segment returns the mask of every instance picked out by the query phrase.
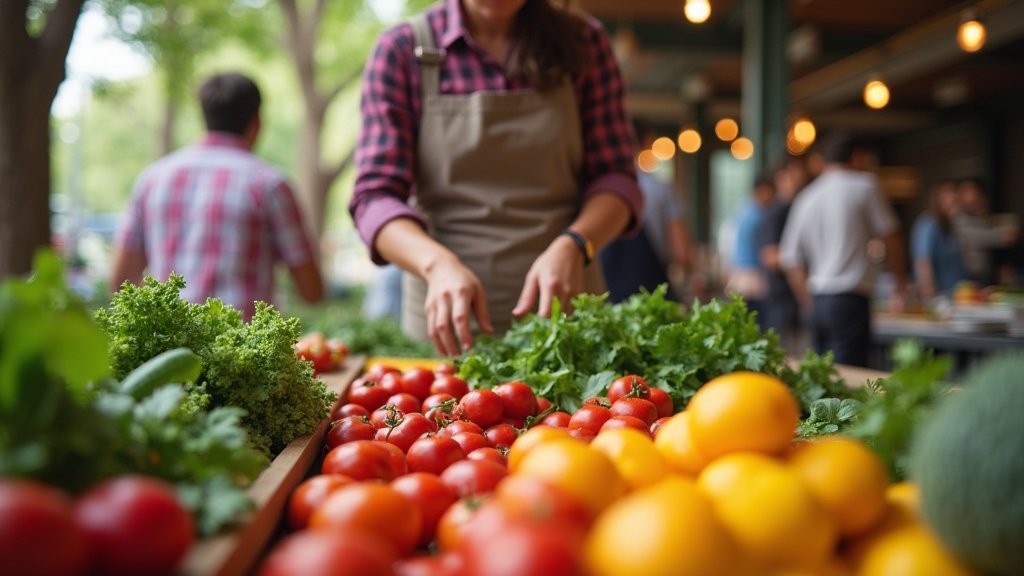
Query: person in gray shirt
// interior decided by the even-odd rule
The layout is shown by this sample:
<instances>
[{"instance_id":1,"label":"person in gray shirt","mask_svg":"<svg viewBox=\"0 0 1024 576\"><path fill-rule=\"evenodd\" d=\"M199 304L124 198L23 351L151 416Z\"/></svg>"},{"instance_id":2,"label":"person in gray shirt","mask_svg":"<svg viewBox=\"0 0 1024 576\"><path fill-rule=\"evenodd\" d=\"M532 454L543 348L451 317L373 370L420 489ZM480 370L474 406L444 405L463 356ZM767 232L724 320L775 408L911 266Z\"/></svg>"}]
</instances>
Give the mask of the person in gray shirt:
<instances>
[{"instance_id":1,"label":"person in gray shirt","mask_svg":"<svg viewBox=\"0 0 1024 576\"><path fill-rule=\"evenodd\" d=\"M823 173L802 191L794 202L782 236L779 258L799 303L810 310L812 344L818 353L833 351L837 363L867 366L871 337L871 297L876 277L868 251L868 242L877 237L884 241L887 265L895 283L889 306L896 311L905 307L906 279L904 246L899 231L899 223L881 191L877 178L866 170L869 162L868 150L862 143L845 134L837 134L823 146L826 165Z\"/></svg>"}]
</instances>

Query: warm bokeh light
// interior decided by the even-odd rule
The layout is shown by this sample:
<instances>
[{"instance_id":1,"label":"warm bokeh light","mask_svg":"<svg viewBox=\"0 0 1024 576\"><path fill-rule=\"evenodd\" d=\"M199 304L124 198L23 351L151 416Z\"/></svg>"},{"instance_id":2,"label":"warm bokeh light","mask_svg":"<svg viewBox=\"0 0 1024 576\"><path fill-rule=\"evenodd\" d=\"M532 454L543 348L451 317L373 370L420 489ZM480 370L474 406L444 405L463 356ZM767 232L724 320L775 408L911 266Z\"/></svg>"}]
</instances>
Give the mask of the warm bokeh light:
<instances>
[{"instance_id":1,"label":"warm bokeh light","mask_svg":"<svg viewBox=\"0 0 1024 576\"><path fill-rule=\"evenodd\" d=\"M865 103L870 107L874 109L879 109L883 108L888 104L890 97L890 92L888 86L880 79L876 78L868 82L865 86L863 96Z\"/></svg>"},{"instance_id":2,"label":"warm bokeh light","mask_svg":"<svg viewBox=\"0 0 1024 576\"><path fill-rule=\"evenodd\" d=\"M746 160L752 157L754 150L754 146L751 140L745 137L739 137L732 141L730 148L732 155L738 160Z\"/></svg>"},{"instance_id":3,"label":"warm bokeh light","mask_svg":"<svg viewBox=\"0 0 1024 576\"><path fill-rule=\"evenodd\" d=\"M684 13L688 21L697 24L705 22L710 16L711 12L711 8L709 0L685 0Z\"/></svg>"},{"instance_id":4,"label":"warm bokeh light","mask_svg":"<svg viewBox=\"0 0 1024 576\"><path fill-rule=\"evenodd\" d=\"M719 139L728 142L733 140L739 135L739 128L737 122L730 118L723 118L716 123L715 128L715 132Z\"/></svg>"},{"instance_id":5,"label":"warm bokeh light","mask_svg":"<svg viewBox=\"0 0 1024 576\"><path fill-rule=\"evenodd\" d=\"M957 41L962 50L969 53L978 52L984 45L987 37L987 33L983 24L976 19L970 19L960 24L957 35Z\"/></svg>"},{"instance_id":6,"label":"warm bokeh light","mask_svg":"<svg viewBox=\"0 0 1024 576\"><path fill-rule=\"evenodd\" d=\"M675 155L676 147L671 138L665 137L659 137L651 144L651 150L654 156L659 160L663 161L670 160Z\"/></svg>"},{"instance_id":7,"label":"warm bokeh light","mask_svg":"<svg viewBox=\"0 0 1024 576\"><path fill-rule=\"evenodd\" d=\"M638 167L641 171L650 173L656 170L658 163L658 159L651 150L647 149L642 151L638 154L636 162Z\"/></svg>"},{"instance_id":8,"label":"warm bokeh light","mask_svg":"<svg viewBox=\"0 0 1024 576\"><path fill-rule=\"evenodd\" d=\"M801 118L795 121L792 128L793 138L805 148L813 144L816 138L816 127L810 119L806 118Z\"/></svg>"},{"instance_id":9,"label":"warm bokeh light","mask_svg":"<svg viewBox=\"0 0 1024 576\"><path fill-rule=\"evenodd\" d=\"M808 150L808 146L802 143L797 140L792 129L787 133L786 142L786 148L788 153L794 156L801 155Z\"/></svg>"},{"instance_id":10,"label":"warm bokeh light","mask_svg":"<svg viewBox=\"0 0 1024 576\"><path fill-rule=\"evenodd\" d=\"M702 143L702 139L700 135L695 129L688 128L681 131L678 136L678 144L681 151L691 154L699 151Z\"/></svg>"}]
</instances>

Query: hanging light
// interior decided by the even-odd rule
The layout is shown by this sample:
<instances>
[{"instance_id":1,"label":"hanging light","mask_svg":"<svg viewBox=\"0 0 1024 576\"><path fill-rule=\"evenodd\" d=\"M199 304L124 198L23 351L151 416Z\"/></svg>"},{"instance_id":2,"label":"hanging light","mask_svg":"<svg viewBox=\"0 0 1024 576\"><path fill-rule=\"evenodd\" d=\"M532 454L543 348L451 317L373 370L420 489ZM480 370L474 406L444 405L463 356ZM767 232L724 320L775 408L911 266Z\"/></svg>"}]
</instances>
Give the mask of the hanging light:
<instances>
[{"instance_id":1,"label":"hanging light","mask_svg":"<svg viewBox=\"0 0 1024 576\"><path fill-rule=\"evenodd\" d=\"M702 139L698 131L692 128L686 128L679 133L677 140L678 145L681 151L685 153L692 154L700 150Z\"/></svg>"},{"instance_id":2,"label":"hanging light","mask_svg":"<svg viewBox=\"0 0 1024 576\"><path fill-rule=\"evenodd\" d=\"M957 41L961 49L969 53L973 53L978 51L984 46L987 36L987 32L984 26L973 9L968 9L964 11L957 33Z\"/></svg>"},{"instance_id":3,"label":"hanging light","mask_svg":"<svg viewBox=\"0 0 1024 576\"><path fill-rule=\"evenodd\" d=\"M876 109L884 108L889 102L890 98L890 92L888 87L879 75L875 75L869 79L864 88L863 95L864 102L871 108Z\"/></svg>"},{"instance_id":4,"label":"hanging light","mask_svg":"<svg viewBox=\"0 0 1024 576\"><path fill-rule=\"evenodd\" d=\"M739 135L739 128L737 122L731 118L723 118L718 121L715 126L715 132L719 139L726 142L734 140Z\"/></svg>"},{"instance_id":5,"label":"hanging light","mask_svg":"<svg viewBox=\"0 0 1024 576\"><path fill-rule=\"evenodd\" d=\"M637 166L641 171L649 173L653 172L657 169L658 159L650 149L646 149L639 153L636 160Z\"/></svg>"},{"instance_id":6,"label":"hanging light","mask_svg":"<svg viewBox=\"0 0 1024 576\"><path fill-rule=\"evenodd\" d=\"M710 16L711 12L711 8L709 0L685 0L684 13L688 21L695 24L700 24L706 21Z\"/></svg>"},{"instance_id":7,"label":"hanging light","mask_svg":"<svg viewBox=\"0 0 1024 576\"><path fill-rule=\"evenodd\" d=\"M809 147L816 140L816 128L812 121L808 118L804 117L796 120L793 125L792 130L793 139L805 148Z\"/></svg>"},{"instance_id":8,"label":"hanging light","mask_svg":"<svg viewBox=\"0 0 1024 576\"><path fill-rule=\"evenodd\" d=\"M670 160L675 154L676 147L674 142L669 137L659 137L652 143L651 148L652 153L658 160L663 161Z\"/></svg>"},{"instance_id":9,"label":"hanging light","mask_svg":"<svg viewBox=\"0 0 1024 576\"><path fill-rule=\"evenodd\" d=\"M741 137L734 139L730 146L730 150L733 156L738 160L746 160L753 156L754 150L754 146L751 140L745 137Z\"/></svg>"}]
</instances>

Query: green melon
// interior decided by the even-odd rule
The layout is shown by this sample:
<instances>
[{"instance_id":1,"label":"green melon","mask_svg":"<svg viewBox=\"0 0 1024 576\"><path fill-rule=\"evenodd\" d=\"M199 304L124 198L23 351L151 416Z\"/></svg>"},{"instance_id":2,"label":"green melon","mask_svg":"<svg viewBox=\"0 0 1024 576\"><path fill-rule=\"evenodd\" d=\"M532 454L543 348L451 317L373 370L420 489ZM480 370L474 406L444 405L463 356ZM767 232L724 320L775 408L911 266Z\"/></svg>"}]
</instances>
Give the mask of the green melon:
<instances>
[{"instance_id":1,"label":"green melon","mask_svg":"<svg viewBox=\"0 0 1024 576\"><path fill-rule=\"evenodd\" d=\"M1017 353L988 360L968 376L961 390L948 397L922 427L912 453L911 474L920 487L922 512L927 523L933 528L947 548L965 563L982 573L1007 576L1024 574L1024 354Z\"/></svg>"}]
</instances>

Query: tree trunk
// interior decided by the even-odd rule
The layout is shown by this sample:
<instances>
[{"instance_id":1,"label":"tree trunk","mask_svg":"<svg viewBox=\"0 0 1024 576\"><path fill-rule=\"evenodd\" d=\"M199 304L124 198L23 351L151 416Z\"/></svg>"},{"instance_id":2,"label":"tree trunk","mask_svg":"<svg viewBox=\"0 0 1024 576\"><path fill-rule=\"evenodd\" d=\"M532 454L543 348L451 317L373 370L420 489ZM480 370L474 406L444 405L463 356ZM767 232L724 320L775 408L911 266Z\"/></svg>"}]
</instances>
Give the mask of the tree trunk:
<instances>
[{"instance_id":1,"label":"tree trunk","mask_svg":"<svg viewBox=\"0 0 1024 576\"><path fill-rule=\"evenodd\" d=\"M164 109L164 117L160 132L159 150L158 152L160 156L167 155L175 149L175 128L178 106L173 96L168 94Z\"/></svg>"},{"instance_id":2,"label":"tree trunk","mask_svg":"<svg viewBox=\"0 0 1024 576\"><path fill-rule=\"evenodd\" d=\"M6 0L0 3L0 279L29 272L36 249L50 244L50 138L49 125L50 109L58 87L64 77L64 62L84 0L60 0L51 11L43 32L35 39L27 34L26 19L27 0Z\"/></svg>"}]
</instances>

